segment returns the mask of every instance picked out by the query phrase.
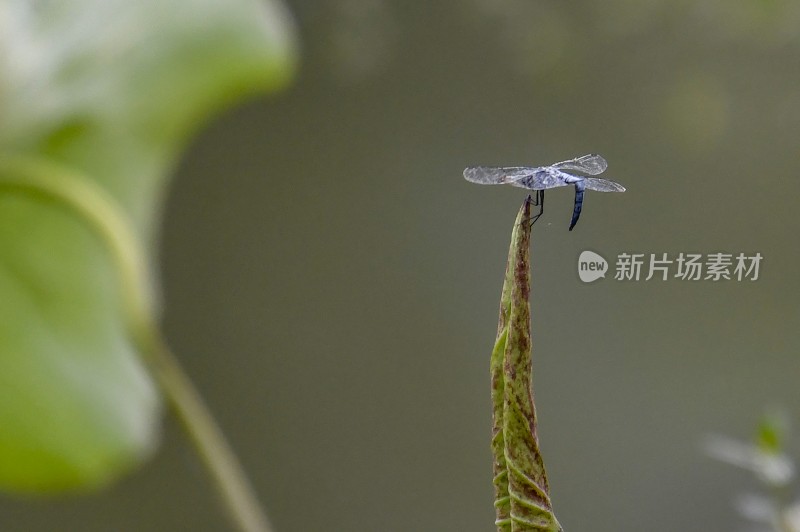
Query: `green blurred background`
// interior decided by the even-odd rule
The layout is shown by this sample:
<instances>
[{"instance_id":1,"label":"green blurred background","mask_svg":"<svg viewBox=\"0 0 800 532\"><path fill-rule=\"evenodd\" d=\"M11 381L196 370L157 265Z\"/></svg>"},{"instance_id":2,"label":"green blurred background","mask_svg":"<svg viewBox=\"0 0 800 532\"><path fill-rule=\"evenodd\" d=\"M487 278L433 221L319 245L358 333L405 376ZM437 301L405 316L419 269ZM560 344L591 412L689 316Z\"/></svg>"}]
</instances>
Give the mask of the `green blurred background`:
<instances>
[{"instance_id":1,"label":"green blurred background","mask_svg":"<svg viewBox=\"0 0 800 532\"><path fill-rule=\"evenodd\" d=\"M610 161L606 176L627 186L625 194L588 193L581 222L568 233L573 190L553 190L533 234L533 312L535 388L542 445L557 516L567 531L729 531L743 526L733 507L736 495L752 487L748 475L705 457L700 444L709 432L748 438L766 406L781 405L796 419L800 417L797 278L800 180L800 3L777 0L710 1L610 0L601 3L512 0L413 3L349 0L288 3L298 23L303 55L300 75L291 89L227 113L197 137L181 163L167 202L160 250L168 338L230 437L279 531L493 531L488 366L511 226L525 192L508 187L481 187L465 182L460 173L469 164L537 165L597 151ZM29 502L6 498L0 502L0 528L23 531L229 530L204 470L172 418L167 419L162 450L142 469L99 496ZM587 286L577 278L577 256L588 248L612 261L620 253L760 253L764 257L757 282L619 281L609 278Z\"/></svg>"}]
</instances>

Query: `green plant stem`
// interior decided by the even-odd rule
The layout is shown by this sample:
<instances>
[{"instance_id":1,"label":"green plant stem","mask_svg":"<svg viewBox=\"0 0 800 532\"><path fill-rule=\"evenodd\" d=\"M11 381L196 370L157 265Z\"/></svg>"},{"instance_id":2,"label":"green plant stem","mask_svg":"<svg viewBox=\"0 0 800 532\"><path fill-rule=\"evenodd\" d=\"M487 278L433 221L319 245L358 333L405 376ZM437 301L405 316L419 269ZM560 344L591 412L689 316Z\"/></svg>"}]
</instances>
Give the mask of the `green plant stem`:
<instances>
[{"instance_id":1,"label":"green plant stem","mask_svg":"<svg viewBox=\"0 0 800 532\"><path fill-rule=\"evenodd\" d=\"M140 351L181 422L212 477L232 519L243 532L272 532L272 528L253 491L236 457L207 407L176 359L164 343L155 321L157 304L148 265L140 242L121 208L111 196L83 175L40 160L14 156L0 156L0 189L48 199L76 214L105 244L116 266L123 300L123 315L133 342Z\"/></svg>"},{"instance_id":2,"label":"green plant stem","mask_svg":"<svg viewBox=\"0 0 800 532\"><path fill-rule=\"evenodd\" d=\"M777 532L797 532L795 528L790 521L787 512L789 508L786 501L789 494L786 485L778 485L772 484L770 489L773 502L777 510L777 522L776 524Z\"/></svg>"},{"instance_id":3,"label":"green plant stem","mask_svg":"<svg viewBox=\"0 0 800 532\"><path fill-rule=\"evenodd\" d=\"M166 346L159 342L150 352L150 365L171 403L176 414L183 424L216 484L233 518L243 532L271 532L273 529L259 503L235 455L232 451L219 427L190 380L180 366L177 360Z\"/></svg>"}]
</instances>

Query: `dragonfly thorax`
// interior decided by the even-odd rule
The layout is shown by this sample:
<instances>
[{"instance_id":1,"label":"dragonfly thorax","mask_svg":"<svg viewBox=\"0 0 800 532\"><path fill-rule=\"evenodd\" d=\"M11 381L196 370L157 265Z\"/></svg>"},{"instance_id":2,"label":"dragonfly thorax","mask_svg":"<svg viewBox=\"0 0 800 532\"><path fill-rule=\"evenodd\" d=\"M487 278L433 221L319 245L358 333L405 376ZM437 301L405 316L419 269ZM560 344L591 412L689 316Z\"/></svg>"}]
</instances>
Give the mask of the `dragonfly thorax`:
<instances>
[{"instance_id":1,"label":"dragonfly thorax","mask_svg":"<svg viewBox=\"0 0 800 532\"><path fill-rule=\"evenodd\" d=\"M571 174L555 168L550 167L545 169L548 174L554 178L561 180L566 183L571 184L584 180L584 177Z\"/></svg>"}]
</instances>

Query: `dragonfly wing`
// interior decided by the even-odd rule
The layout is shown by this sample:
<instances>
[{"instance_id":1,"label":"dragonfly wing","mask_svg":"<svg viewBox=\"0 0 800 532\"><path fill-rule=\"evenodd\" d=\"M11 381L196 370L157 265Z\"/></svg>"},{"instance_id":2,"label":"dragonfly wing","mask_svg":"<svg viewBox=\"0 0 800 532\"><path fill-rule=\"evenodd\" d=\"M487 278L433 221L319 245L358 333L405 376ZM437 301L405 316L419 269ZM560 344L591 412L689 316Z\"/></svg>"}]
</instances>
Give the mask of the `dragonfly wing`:
<instances>
[{"instance_id":1,"label":"dragonfly wing","mask_svg":"<svg viewBox=\"0 0 800 532\"><path fill-rule=\"evenodd\" d=\"M603 192L622 192L626 191L625 187L615 182L600 178L594 178L588 177L584 179L586 188L592 190Z\"/></svg>"},{"instance_id":2,"label":"dragonfly wing","mask_svg":"<svg viewBox=\"0 0 800 532\"><path fill-rule=\"evenodd\" d=\"M463 175L466 180L474 183L483 184L504 184L508 183L512 184L525 178L534 176L539 168L523 167L488 167L478 166L476 167L469 167L464 170Z\"/></svg>"},{"instance_id":3,"label":"dragonfly wing","mask_svg":"<svg viewBox=\"0 0 800 532\"><path fill-rule=\"evenodd\" d=\"M552 167L562 170L569 170L581 172L588 175L596 175L600 174L606 170L608 165L606 161L602 156L595 154L587 154L577 158L553 164Z\"/></svg>"},{"instance_id":4,"label":"dragonfly wing","mask_svg":"<svg viewBox=\"0 0 800 532\"><path fill-rule=\"evenodd\" d=\"M522 179L509 183L513 186L533 190L543 190L558 187L565 186L569 184L561 175L554 175L553 173L540 169L531 175L527 176Z\"/></svg>"}]
</instances>

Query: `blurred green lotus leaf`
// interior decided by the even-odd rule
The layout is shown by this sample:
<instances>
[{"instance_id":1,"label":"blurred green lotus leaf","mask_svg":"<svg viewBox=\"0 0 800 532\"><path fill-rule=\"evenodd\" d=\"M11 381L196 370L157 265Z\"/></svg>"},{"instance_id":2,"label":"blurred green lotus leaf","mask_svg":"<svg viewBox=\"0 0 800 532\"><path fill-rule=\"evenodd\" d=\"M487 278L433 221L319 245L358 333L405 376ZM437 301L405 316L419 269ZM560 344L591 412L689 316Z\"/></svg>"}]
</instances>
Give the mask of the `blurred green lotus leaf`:
<instances>
[{"instance_id":1,"label":"blurred green lotus leaf","mask_svg":"<svg viewBox=\"0 0 800 532\"><path fill-rule=\"evenodd\" d=\"M119 273L104 242L84 219L48 195L26 194L6 183L27 178L2 162L7 155L66 169L107 194L144 248L152 245L161 199L168 175L189 135L207 118L248 95L279 88L290 80L296 59L291 20L276 0L77 0L69 2L3 1L0 5L0 369L0 489L34 493L98 487L108 483L141 461L154 447L158 437L159 396L125 325Z\"/></svg>"}]
</instances>

